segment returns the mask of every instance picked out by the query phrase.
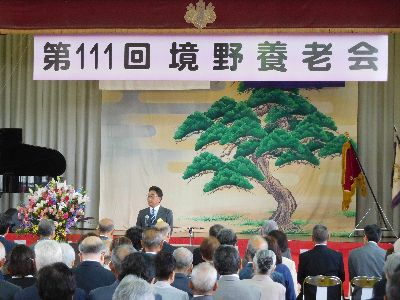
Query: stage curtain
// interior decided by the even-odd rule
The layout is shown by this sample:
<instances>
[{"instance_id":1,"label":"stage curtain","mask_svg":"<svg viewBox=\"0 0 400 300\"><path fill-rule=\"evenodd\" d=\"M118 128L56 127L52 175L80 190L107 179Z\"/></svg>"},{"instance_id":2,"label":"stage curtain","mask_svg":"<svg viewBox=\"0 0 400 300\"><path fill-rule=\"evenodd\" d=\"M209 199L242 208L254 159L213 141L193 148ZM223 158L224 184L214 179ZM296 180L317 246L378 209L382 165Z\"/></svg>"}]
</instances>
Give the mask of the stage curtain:
<instances>
[{"instance_id":1,"label":"stage curtain","mask_svg":"<svg viewBox=\"0 0 400 300\"><path fill-rule=\"evenodd\" d=\"M387 217L397 233L399 232L400 218L400 205L392 210L391 203L391 197L392 168L394 159L393 140L394 142L393 127L395 125L399 128L400 122L400 34L390 35L389 42L389 69L387 82L359 82L358 129L358 149L361 161L369 181L378 201ZM371 193L368 189L368 195L365 199L358 194L357 207L357 222L367 213L369 208L372 208L360 226L362 228L367 224L376 223L378 219L378 212Z\"/></svg>"},{"instance_id":2,"label":"stage curtain","mask_svg":"<svg viewBox=\"0 0 400 300\"><path fill-rule=\"evenodd\" d=\"M77 187L82 186L86 188L91 199L87 206L87 215L97 218L98 214L100 155L100 140L101 95L96 81L33 81L33 36L23 35L2 35L0 39L0 128L16 127L23 128L23 142L32 145L47 147L58 150L65 156L67 163L67 168L63 177L71 184ZM0 211L10 207L15 207L16 203L23 199L23 195L3 195L3 199L0 203Z\"/></svg>"}]
</instances>

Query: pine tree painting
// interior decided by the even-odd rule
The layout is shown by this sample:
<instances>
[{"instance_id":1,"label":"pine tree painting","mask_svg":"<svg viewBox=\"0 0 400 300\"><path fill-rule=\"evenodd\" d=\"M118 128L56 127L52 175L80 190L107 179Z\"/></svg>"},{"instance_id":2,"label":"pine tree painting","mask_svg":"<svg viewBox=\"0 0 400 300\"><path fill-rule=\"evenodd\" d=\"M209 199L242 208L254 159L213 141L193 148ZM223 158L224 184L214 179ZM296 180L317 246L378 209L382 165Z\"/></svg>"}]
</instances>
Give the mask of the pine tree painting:
<instances>
[{"instance_id":1,"label":"pine tree painting","mask_svg":"<svg viewBox=\"0 0 400 300\"><path fill-rule=\"evenodd\" d=\"M197 155L183 173L183 179L191 180L208 173L213 173L212 179L203 186L204 193L212 193L224 189L238 188L247 191L253 190L254 184L259 184L273 197L277 204L277 208L270 218L275 220L283 230L292 230L297 228L292 222L291 218L297 207L296 200L289 189L282 185L280 181L272 174L270 169L273 164L278 167L296 164L308 165L314 167L320 165L320 159L341 155L341 148L346 138L343 134L339 134L335 123L332 119L322 113L306 98L301 96L298 89L247 88L241 83L238 87L238 93L248 93L248 99L240 102L225 96L216 101L206 112L195 112L187 117L175 132L174 139L179 142L193 136L197 138L195 148ZM222 148L219 156L207 151L208 147L218 145Z\"/></svg>"}]
</instances>

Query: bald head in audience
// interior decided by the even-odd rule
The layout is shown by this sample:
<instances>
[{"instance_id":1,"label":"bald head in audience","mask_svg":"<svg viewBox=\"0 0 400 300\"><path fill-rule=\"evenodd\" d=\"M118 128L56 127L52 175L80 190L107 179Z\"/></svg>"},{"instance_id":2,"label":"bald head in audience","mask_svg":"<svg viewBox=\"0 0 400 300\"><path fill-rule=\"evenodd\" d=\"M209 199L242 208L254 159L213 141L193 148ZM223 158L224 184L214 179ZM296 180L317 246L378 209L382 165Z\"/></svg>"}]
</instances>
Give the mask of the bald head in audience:
<instances>
[{"instance_id":1,"label":"bald head in audience","mask_svg":"<svg viewBox=\"0 0 400 300\"><path fill-rule=\"evenodd\" d=\"M85 261L89 260L92 261L96 261L102 264L104 263L105 249L104 243L103 242L99 237L95 236L89 236L84 239L79 245L79 256L81 261Z\"/></svg>"},{"instance_id":2,"label":"bald head in audience","mask_svg":"<svg viewBox=\"0 0 400 300\"><path fill-rule=\"evenodd\" d=\"M111 240L113 239L114 227L114 221L109 218L104 218L99 221L98 230L99 235L102 240Z\"/></svg>"}]
</instances>

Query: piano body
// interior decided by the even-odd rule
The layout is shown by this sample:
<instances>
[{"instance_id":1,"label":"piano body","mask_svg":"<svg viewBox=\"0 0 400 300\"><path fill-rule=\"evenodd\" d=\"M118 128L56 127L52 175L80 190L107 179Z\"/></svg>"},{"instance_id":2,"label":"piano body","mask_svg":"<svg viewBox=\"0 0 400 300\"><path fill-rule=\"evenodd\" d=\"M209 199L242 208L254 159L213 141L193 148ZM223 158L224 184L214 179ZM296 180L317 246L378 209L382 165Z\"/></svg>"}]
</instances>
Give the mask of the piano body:
<instances>
[{"instance_id":1,"label":"piano body","mask_svg":"<svg viewBox=\"0 0 400 300\"><path fill-rule=\"evenodd\" d=\"M0 177L2 177L2 184L0 184L0 192L5 193L20 193L27 192L28 188L32 187L36 184L46 184L49 177L55 177L64 173L66 168L66 162L64 157L59 151L43 147L35 146L22 143L22 128L0 128Z\"/></svg>"}]
</instances>

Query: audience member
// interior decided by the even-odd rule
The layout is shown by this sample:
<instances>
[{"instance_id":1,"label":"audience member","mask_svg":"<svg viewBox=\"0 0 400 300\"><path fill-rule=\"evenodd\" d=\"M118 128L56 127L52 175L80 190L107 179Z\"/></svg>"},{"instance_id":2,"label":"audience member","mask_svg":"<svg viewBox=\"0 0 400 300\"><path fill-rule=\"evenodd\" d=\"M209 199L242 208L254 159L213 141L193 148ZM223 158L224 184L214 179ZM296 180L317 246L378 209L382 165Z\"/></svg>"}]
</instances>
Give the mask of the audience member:
<instances>
[{"instance_id":1,"label":"audience member","mask_svg":"<svg viewBox=\"0 0 400 300\"><path fill-rule=\"evenodd\" d=\"M12 300L17 292L21 290L21 288L4 280L2 276L0 278L0 299L8 300ZM0 241L0 270L4 265L6 261L6 254L4 246Z\"/></svg>"},{"instance_id":2,"label":"audience member","mask_svg":"<svg viewBox=\"0 0 400 300\"><path fill-rule=\"evenodd\" d=\"M39 240L53 239L55 235L55 228L54 221L49 219L41 219L39 222L38 226L38 230Z\"/></svg>"},{"instance_id":3,"label":"audience member","mask_svg":"<svg viewBox=\"0 0 400 300\"><path fill-rule=\"evenodd\" d=\"M163 243L161 251L170 253L172 254L176 248L176 247L173 246L169 244L169 240L171 235L171 229L168 223L162 221L156 223L155 227L160 233L162 237L163 241Z\"/></svg>"},{"instance_id":4,"label":"audience member","mask_svg":"<svg viewBox=\"0 0 400 300\"><path fill-rule=\"evenodd\" d=\"M386 288L386 296L387 300L400 300L400 268L397 268L397 271L392 274L390 281L388 281Z\"/></svg>"},{"instance_id":5,"label":"audience member","mask_svg":"<svg viewBox=\"0 0 400 300\"><path fill-rule=\"evenodd\" d=\"M285 296L286 300L295 300L296 298L296 291L297 283L295 286L295 283L291 273L288 267L282 263L282 258L279 246L278 245L276 240L271 236L268 235L264 238L267 240L268 244L268 249L273 251L275 253L276 257L276 264L275 271L283 276L284 280L284 286L286 289Z\"/></svg>"},{"instance_id":6,"label":"audience member","mask_svg":"<svg viewBox=\"0 0 400 300\"><path fill-rule=\"evenodd\" d=\"M117 238L113 239L110 245L110 253L117 247L123 245L129 245L133 247L132 243L130 239L124 236L119 236L121 237L115 237ZM136 248L135 251L136 253Z\"/></svg>"},{"instance_id":7,"label":"audience member","mask_svg":"<svg viewBox=\"0 0 400 300\"><path fill-rule=\"evenodd\" d=\"M237 242L237 236L235 232L231 229L224 228L220 230L217 236L217 238L221 245L227 245L236 246Z\"/></svg>"},{"instance_id":8,"label":"audience member","mask_svg":"<svg viewBox=\"0 0 400 300\"><path fill-rule=\"evenodd\" d=\"M34 248L35 256L36 268L39 273L41 269L45 267L53 264L62 262L62 252L61 247L59 243L53 240L42 240L37 243ZM14 297L14 300L39 300L42 298L39 296L38 283L17 292ZM85 292L77 287L74 294L74 300L85 299Z\"/></svg>"},{"instance_id":9,"label":"audience member","mask_svg":"<svg viewBox=\"0 0 400 300\"><path fill-rule=\"evenodd\" d=\"M378 246L378 242L380 241L381 237L381 230L378 225L372 224L364 227L364 246L350 251L348 260L348 264L349 274L350 280L357 276L371 276L382 277L386 251Z\"/></svg>"},{"instance_id":10,"label":"audience member","mask_svg":"<svg viewBox=\"0 0 400 300\"><path fill-rule=\"evenodd\" d=\"M396 252L400 252L400 238L396 240L393 245L393 252L398 253Z\"/></svg>"},{"instance_id":11,"label":"audience member","mask_svg":"<svg viewBox=\"0 0 400 300\"><path fill-rule=\"evenodd\" d=\"M194 266L202 262L204 262L204 260L201 255L200 251L200 247L198 247L193 250L193 264ZM224 228L222 225L218 224L215 224L209 228L209 237L213 237L216 238L220 230ZM213 258L209 259L212 260L212 259Z\"/></svg>"},{"instance_id":12,"label":"audience member","mask_svg":"<svg viewBox=\"0 0 400 300\"><path fill-rule=\"evenodd\" d=\"M234 300L239 299L244 299L249 300L256 299L260 299L261 295L261 291L256 287L251 287L239 279L238 272L241 266L241 262L238 250L234 247L230 245L222 245L216 249L214 256L214 265L218 273L221 275L218 281L218 288L214 295L214 299Z\"/></svg>"},{"instance_id":13,"label":"audience member","mask_svg":"<svg viewBox=\"0 0 400 300\"><path fill-rule=\"evenodd\" d=\"M37 287L39 296L41 300L85 300L86 296L83 290L77 289L75 279L72 270L62 262L58 262L44 267L38 272Z\"/></svg>"},{"instance_id":14,"label":"audience member","mask_svg":"<svg viewBox=\"0 0 400 300\"><path fill-rule=\"evenodd\" d=\"M98 226L98 234L101 240L105 241L107 240L111 241L113 239L114 227L114 221L108 218L104 218L100 220Z\"/></svg>"},{"instance_id":15,"label":"audience member","mask_svg":"<svg viewBox=\"0 0 400 300\"><path fill-rule=\"evenodd\" d=\"M5 236L9 231L11 224L11 220L9 215L3 213L1 214L0 215L0 241L4 246L6 253L6 261L9 256L12 250L16 245L16 243L9 241L5 238Z\"/></svg>"},{"instance_id":16,"label":"audience member","mask_svg":"<svg viewBox=\"0 0 400 300\"><path fill-rule=\"evenodd\" d=\"M94 289L99 287L111 285L115 281L115 277L113 273L102 266L104 261L105 252L103 241L99 237L95 236L89 236L82 241L79 246L79 255L81 262L74 270L77 286L82 289L87 293Z\"/></svg>"},{"instance_id":17,"label":"audience member","mask_svg":"<svg viewBox=\"0 0 400 300\"><path fill-rule=\"evenodd\" d=\"M122 263L125 258L130 254L136 252L132 245L127 244L123 244L114 248L112 251L110 266L111 271L112 271L117 279L115 280L113 284L109 285L110 286L99 287L89 292L89 300L110 300L120 282L118 278L122 272Z\"/></svg>"},{"instance_id":18,"label":"audience member","mask_svg":"<svg viewBox=\"0 0 400 300\"><path fill-rule=\"evenodd\" d=\"M176 249L173 253L173 257L175 258L176 263L175 272L175 276L174 280L171 285L172 286L183 291L187 292L190 298L192 297L192 292L189 287L189 276L192 270L193 266L193 255L191 251L183 247L181 247Z\"/></svg>"},{"instance_id":19,"label":"audience member","mask_svg":"<svg viewBox=\"0 0 400 300\"><path fill-rule=\"evenodd\" d=\"M397 252L390 255L388 255L386 260L384 264L384 277L378 282L374 285L373 290L373 298L371 299L378 300L383 300L386 294L386 286L389 279L398 267L399 269L400 267L400 253L398 252Z\"/></svg>"},{"instance_id":20,"label":"audience member","mask_svg":"<svg viewBox=\"0 0 400 300\"><path fill-rule=\"evenodd\" d=\"M155 259L156 275L157 282L154 285L156 294L159 294L163 300L180 300L178 299L188 300L189 298L188 293L171 286L171 284L174 280L176 263L175 259L171 253L161 252L156 255Z\"/></svg>"},{"instance_id":21,"label":"audience member","mask_svg":"<svg viewBox=\"0 0 400 300\"><path fill-rule=\"evenodd\" d=\"M279 230L279 227L275 220L265 220L264 224L261 226L260 231L260 235L264 237L268 235L272 230Z\"/></svg>"},{"instance_id":22,"label":"audience member","mask_svg":"<svg viewBox=\"0 0 400 300\"><path fill-rule=\"evenodd\" d=\"M258 250L268 250L268 244L266 240L260 236L252 236L248 241L248 242L244 258L247 262L245 266L242 266L242 268L239 272L239 277L241 280L246 279L250 279L252 278L254 274L254 270L253 261L254 256Z\"/></svg>"},{"instance_id":23,"label":"audience member","mask_svg":"<svg viewBox=\"0 0 400 300\"><path fill-rule=\"evenodd\" d=\"M279 230L273 230L269 232L268 235L274 237L276 240L280 249L282 254L282 258L284 258L284 257L289 259L292 260L291 254L290 250L288 246L288 241L287 236L283 231Z\"/></svg>"},{"instance_id":24,"label":"audience member","mask_svg":"<svg viewBox=\"0 0 400 300\"><path fill-rule=\"evenodd\" d=\"M213 300L212 296L218 287L217 280L217 272L215 268L210 264L205 262L199 264L193 268L189 284L189 286L196 300Z\"/></svg>"},{"instance_id":25,"label":"audience member","mask_svg":"<svg viewBox=\"0 0 400 300\"><path fill-rule=\"evenodd\" d=\"M275 268L276 262L276 256L274 252L270 250L258 250L254 256L254 261L255 275L250 279L245 280L244 282L254 285L260 288L261 292L261 299L266 300L284 300L286 296L286 291L285 287L281 284L277 283L272 280L270 276Z\"/></svg>"},{"instance_id":26,"label":"audience member","mask_svg":"<svg viewBox=\"0 0 400 300\"><path fill-rule=\"evenodd\" d=\"M221 245L216 237L210 236L211 237L204 238L200 245L201 246L197 249L201 250L199 252L203 262L207 262L213 264L213 256L215 252L215 250Z\"/></svg>"},{"instance_id":27,"label":"audience member","mask_svg":"<svg viewBox=\"0 0 400 300\"><path fill-rule=\"evenodd\" d=\"M144 280L133 275L128 275L124 277L124 278L118 286L111 300L153 300L155 299L153 286Z\"/></svg>"},{"instance_id":28,"label":"audience member","mask_svg":"<svg viewBox=\"0 0 400 300\"><path fill-rule=\"evenodd\" d=\"M18 217L18 210L15 208L8 208L4 213L5 215L9 217L9 232L11 233L15 233L20 226L20 222L21 223Z\"/></svg>"},{"instance_id":29,"label":"audience member","mask_svg":"<svg viewBox=\"0 0 400 300\"><path fill-rule=\"evenodd\" d=\"M142 248L141 241L142 239L143 229L135 226L130 228L126 231L125 236L126 237L130 239L134 248L138 251L140 251Z\"/></svg>"},{"instance_id":30,"label":"audience member","mask_svg":"<svg viewBox=\"0 0 400 300\"><path fill-rule=\"evenodd\" d=\"M163 244L163 237L159 230L155 228L147 228L143 231L143 235L141 243L145 253L149 254L154 255L161 251Z\"/></svg>"},{"instance_id":31,"label":"audience member","mask_svg":"<svg viewBox=\"0 0 400 300\"><path fill-rule=\"evenodd\" d=\"M142 252L135 252L126 256L122 262L122 270L118 278L120 282L126 275L134 275L143 279L150 283L153 283L155 276L155 269L154 260L150 259L149 256Z\"/></svg>"},{"instance_id":32,"label":"audience member","mask_svg":"<svg viewBox=\"0 0 400 300\"><path fill-rule=\"evenodd\" d=\"M268 236L273 238L276 242L278 247L281 254L281 259L277 259L280 261L281 260L283 265L287 266L290 272L292 279L295 292L296 296L299 294L300 290L300 286L297 282L297 276L296 265L294 261L288 258L283 256L282 251L282 249L286 251L286 253L290 255L290 250L288 247L288 243L287 239L286 234L279 230L272 230L268 235ZM278 267L279 271L281 267Z\"/></svg>"},{"instance_id":33,"label":"audience member","mask_svg":"<svg viewBox=\"0 0 400 300\"><path fill-rule=\"evenodd\" d=\"M62 242L64 243L60 243L60 245L62 252L62 262L70 268L73 268L75 264L76 256L75 250L74 250L72 246L68 243Z\"/></svg>"},{"instance_id":34,"label":"audience member","mask_svg":"<svg viewBox=\"0 0 400 300\"><path fill-rule=\"evenodd\" d=\"M11 276L7 281L20 287L25 288L30 286L36 283L36 279L34 276L36 272L35 260L35 256L33 250L25 245L17 245L12 251L10 256L10 260L8 266L9 276Z\"/></svg>"},{"instance_id":35,"label":"audience member","mask_svg":"<svg viewBox=\"0 0 400 300\"><path fill-rule=\"evenodd\" d=\"M53 240L42 240L37 243L34 248L36 268L38 272L42 267L58 262L62 262L62 252L61 247L59 243Z\"/></svg>"},{"instance_id":36,"label":"audience member","mask_svg":"<svg viewBox=\"0 0 400 300\"><path fill-rule=\"evenodd\" d=\"M307 276L325 275L332 276L338 276L343 283L345 277L342 253L327 248L327 242L329 238L329 233L327 227L323 225L315 225L313 229L312 240L315 245L313 249L300 254L299 258L298 275L298 282L301 286ZM302 294L303 292L309 297L315 298L316 291L315 287L306 286L305 291L302 290L297 299L302 299ZM337 295L341 293L341 292L332 287L328 289L328 299L337 298Z\"/></svg>"}]
</instances>

